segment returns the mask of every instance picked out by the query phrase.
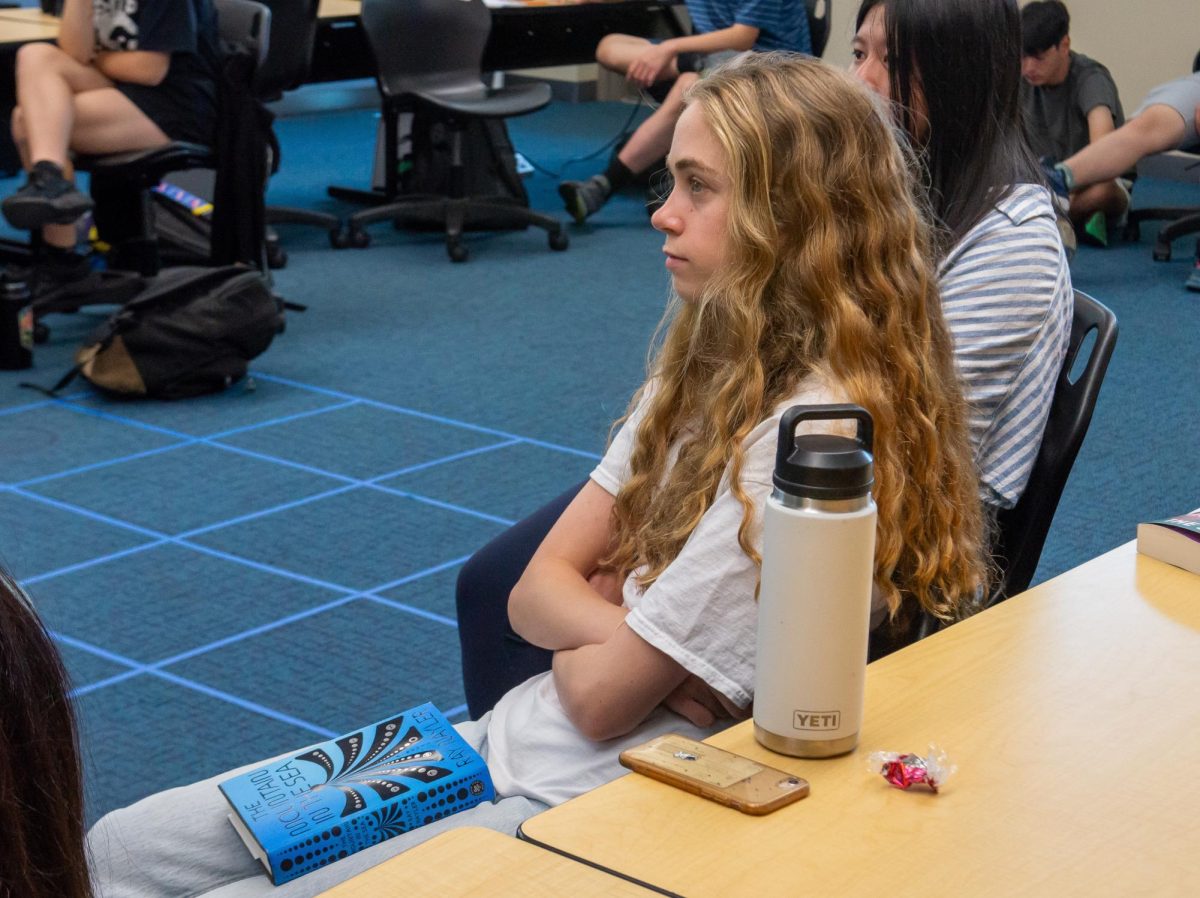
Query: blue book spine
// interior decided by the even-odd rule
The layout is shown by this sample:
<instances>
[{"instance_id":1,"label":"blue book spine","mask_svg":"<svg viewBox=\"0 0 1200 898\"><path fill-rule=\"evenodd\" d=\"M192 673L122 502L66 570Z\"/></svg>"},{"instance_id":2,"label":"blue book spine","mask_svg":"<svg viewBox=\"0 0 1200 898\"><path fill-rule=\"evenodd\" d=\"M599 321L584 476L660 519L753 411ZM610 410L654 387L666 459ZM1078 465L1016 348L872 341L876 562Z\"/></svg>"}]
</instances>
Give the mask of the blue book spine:
<instances>
[{"instance_id":1,"label":"blue book spine","mask_svg":"<svg viewBox=\"0 0 1200 898\"><path fill-rule=\"evenodd\" d=\"M233 811L231 819L252 852L264 861L276 886L394 836L494 798L494 791L485 762L459 735L435 706L427 703L331 741L309 747L293 756L279 759L219 784Z\"/></svg>"}]
</instances>

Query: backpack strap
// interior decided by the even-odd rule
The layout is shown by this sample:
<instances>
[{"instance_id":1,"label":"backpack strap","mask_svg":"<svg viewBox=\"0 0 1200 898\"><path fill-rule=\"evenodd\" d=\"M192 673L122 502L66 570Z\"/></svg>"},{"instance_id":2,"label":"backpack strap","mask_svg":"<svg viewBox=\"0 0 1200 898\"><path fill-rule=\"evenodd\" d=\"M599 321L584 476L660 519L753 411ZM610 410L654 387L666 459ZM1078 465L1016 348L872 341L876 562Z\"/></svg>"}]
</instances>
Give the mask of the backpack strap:
<instances>
[{"instance_id":1,"label":"backpack strap","mask_svg":"<svg viewBox=\"0 0 1200 898\"><path fill-rule=\"evenodd\" d=\"M84 349L93 349L88 355L80 360L53 385L49 388L30 382L20 382L18 387L32 389L51 398L57 398L59 392L75 380L90 361L101 352L109 347L116 337L131 326L135 319L134 315L124 308L110 318L95 337Z\"/></svg>"},{"instance_id":2,"label":"backpack strap","mask_svg":"<svg viewBox=\"0 0 1200 898\"><path fill-rule=\"evenodd\" d=\"M77 364L66 373L53 387L47 388L41 385L30 382L20 382L18 387L31 389L51 398L57 398L59 392L71 383L81 373L84 363Z\"/></svg>"}]
</instances>

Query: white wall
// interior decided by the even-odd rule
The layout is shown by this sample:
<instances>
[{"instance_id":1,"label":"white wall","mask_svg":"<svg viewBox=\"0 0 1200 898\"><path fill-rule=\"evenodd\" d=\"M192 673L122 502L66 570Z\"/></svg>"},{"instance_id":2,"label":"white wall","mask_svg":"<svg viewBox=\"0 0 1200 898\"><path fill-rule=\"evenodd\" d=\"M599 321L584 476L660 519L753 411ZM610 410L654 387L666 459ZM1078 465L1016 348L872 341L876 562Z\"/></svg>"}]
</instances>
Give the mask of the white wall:
<instances>
[{"instance_id":1,"label":"white wall","mask_svg":"<svg viewBox=\"0 0 1200 898\"><path fill-rule=\"evenodd\" d=\"M1071 35L1073 48L1102 62L1112 72L1127 112L1133 112L1150 87L1190 72L1193 58L1200 48L1200 0L1065 0L1072 17ZM825 0L831 5L832 29L823 58L836 65L849 65L853 22L860 0Z\"/></svg>"}]
</instances>

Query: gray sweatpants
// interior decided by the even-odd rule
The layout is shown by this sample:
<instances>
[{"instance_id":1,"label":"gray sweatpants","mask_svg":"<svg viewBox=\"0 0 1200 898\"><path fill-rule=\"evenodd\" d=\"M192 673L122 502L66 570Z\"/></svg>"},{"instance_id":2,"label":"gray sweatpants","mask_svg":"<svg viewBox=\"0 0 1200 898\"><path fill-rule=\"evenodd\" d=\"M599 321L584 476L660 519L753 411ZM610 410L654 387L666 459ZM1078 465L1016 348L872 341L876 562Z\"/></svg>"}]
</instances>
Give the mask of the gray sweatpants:
<instances>
[{"instance_id":1,"label":"gray sweatpants","mask_svg":"<svg viewBox=\"0 0 1200 898\"><path fill-rule=\"evenodd\" d=\"M211 898L249 898L253 896L300 898L317 895L345 880L451 828L468 825L485 827L512 835L522 821L547 808L540 802L518 796L483 804L387 840L276 888L261 863L252 857L227 818L230 811L217 783L263 764L261 762L183 787L164 791L101 818L88 834L89 859L98 898L177 898L200 896ZM487 760L486 730L490 712L479 720L455 725L460 734Z\"/></svg>"}]
</instances>

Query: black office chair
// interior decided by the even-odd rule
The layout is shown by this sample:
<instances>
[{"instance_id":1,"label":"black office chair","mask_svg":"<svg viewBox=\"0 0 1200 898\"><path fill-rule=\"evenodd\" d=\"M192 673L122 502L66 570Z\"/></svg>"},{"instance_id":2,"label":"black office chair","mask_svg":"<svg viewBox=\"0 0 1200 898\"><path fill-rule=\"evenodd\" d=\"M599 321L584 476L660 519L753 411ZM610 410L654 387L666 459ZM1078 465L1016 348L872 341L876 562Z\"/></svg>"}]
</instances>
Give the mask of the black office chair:
<instances>
[{"instance_id":1,"label":"black office chair","mask_svg":"<svg viewBox=\"0 0 1200 898\"><path fill-rule=\"evenodd\" d=\"M999 512L993 555L1001 573L991 599L993 603L1026 590L1033 577L1053 518L1072 467L1089 426L1098 396L1118 335L1117 318L1108 308L1082 292L1075 290L1073 318L1067 353L1057 381L1043 439L1025 490L1015 507ZM1082 347L1086 337L1094 330L1095 340L1079 374L1072 380L1072 373L1079 367Z\"/></svg>"},{"instance_id":2,"label":"black office chair","mask_svg":"<svg viewBox=\"0 0 1200 898\"><path fill-rule=\"evenodd\" d=\"M536 226L547 230L551 249L566 250L569 240L557 218L514 204L510 198L466 197L462 159L463 134L469 120L484 118L505 118L534 112L549 104L551 88L542 82L494 89L483 83L481 65L492 17L482 0L362 0L361 18L367 39L377 64L377 82L382 98L385 145L385 188L379 199L385 204L354 214L348 220L348 237L353 246L364 247L370 242L364 226L378 221L393 220L397 225L437 223L444 226L447 251L453 262L465 261L469 252L462 242L463 227L474 219L509 227ZM418 110L433 112L450 130L452 159L447 196L404 196L400 192L397 169L399 164L397 125L400 113Z\"/></svg>"},{"instance_id":3,"label":"black office chair","mask_svg":"<svg viewBox=\"0 0 1200 898\"><path fill-rule=\"evenodd\" d=\"M281 98L284 93L300 87L307 80L317 33L319 0L260 0L271 10L269 51L255 78L254 91L263 102L272 102ZM306 224L327 229L332 246L339 247L345 245L341 219L333 214L295 207L268 205L265 210L266 224ZM288 258L274 230L269 228L266 237L266 257L271 268L283 268Z\"/></svg>"},{"instance_id":4,"label":"black office chair","mask_svg":"<svg viewBox=\"0 0 1200 898\"><path fill-rule=\"evenodd\" d=\"M805 0L812 47L812 52L815 57L821 57L827 45L830 32L830 0Z\"/></svg>"},{"instance_id":5,"label":"black office chair","mask_svg":"<svg viewBox=\"0 0 1200 898\"><path fill-rule=\"evenodd\" d=\"M1153 207L1129 211L1123 237L1128 240L1139 240L1141 221L1161 220L1169 222L1161 228L1156 238L1152 257L1157 261L1170 261L1172 254L1172 242L1180 237L1200 232L1200 207ZM1196 154L1193 164L1187 166L1187 170L1195 173L1195 180L1200 183L1200 154ZM1200 72L1200 51L1193 60L1193 72ZM1196 245L1196 265L1200 269L1200 239Z\"/></svg>"},{"instance_id":6,"label":"black office chair","mask_svg":"<svg viewBox=\"0 0 1200 898\"><path fill-rule=\"evenodd\" d=\"M128 234L114 222L114 230L121 236L109 259L110 268L134 271L147 276L156 274L161 266L154 229L154 218L150 192L167 174L194 168L216 168L218 161L214 148L184 141L174 141L162 147L100 156L80 156L75 161L76 169L91 173L91 191L96 201L95 215L98 227L103 235L105 216L109 208L119 209L122 215L128 210L127 199L132 195L137 197L136 223L132 233ZM269 48L270 10L254 0L215 0L220 37L224 41L245 47L255 56L254 71L263 64Z\"/></svg>"}]
</instances>

